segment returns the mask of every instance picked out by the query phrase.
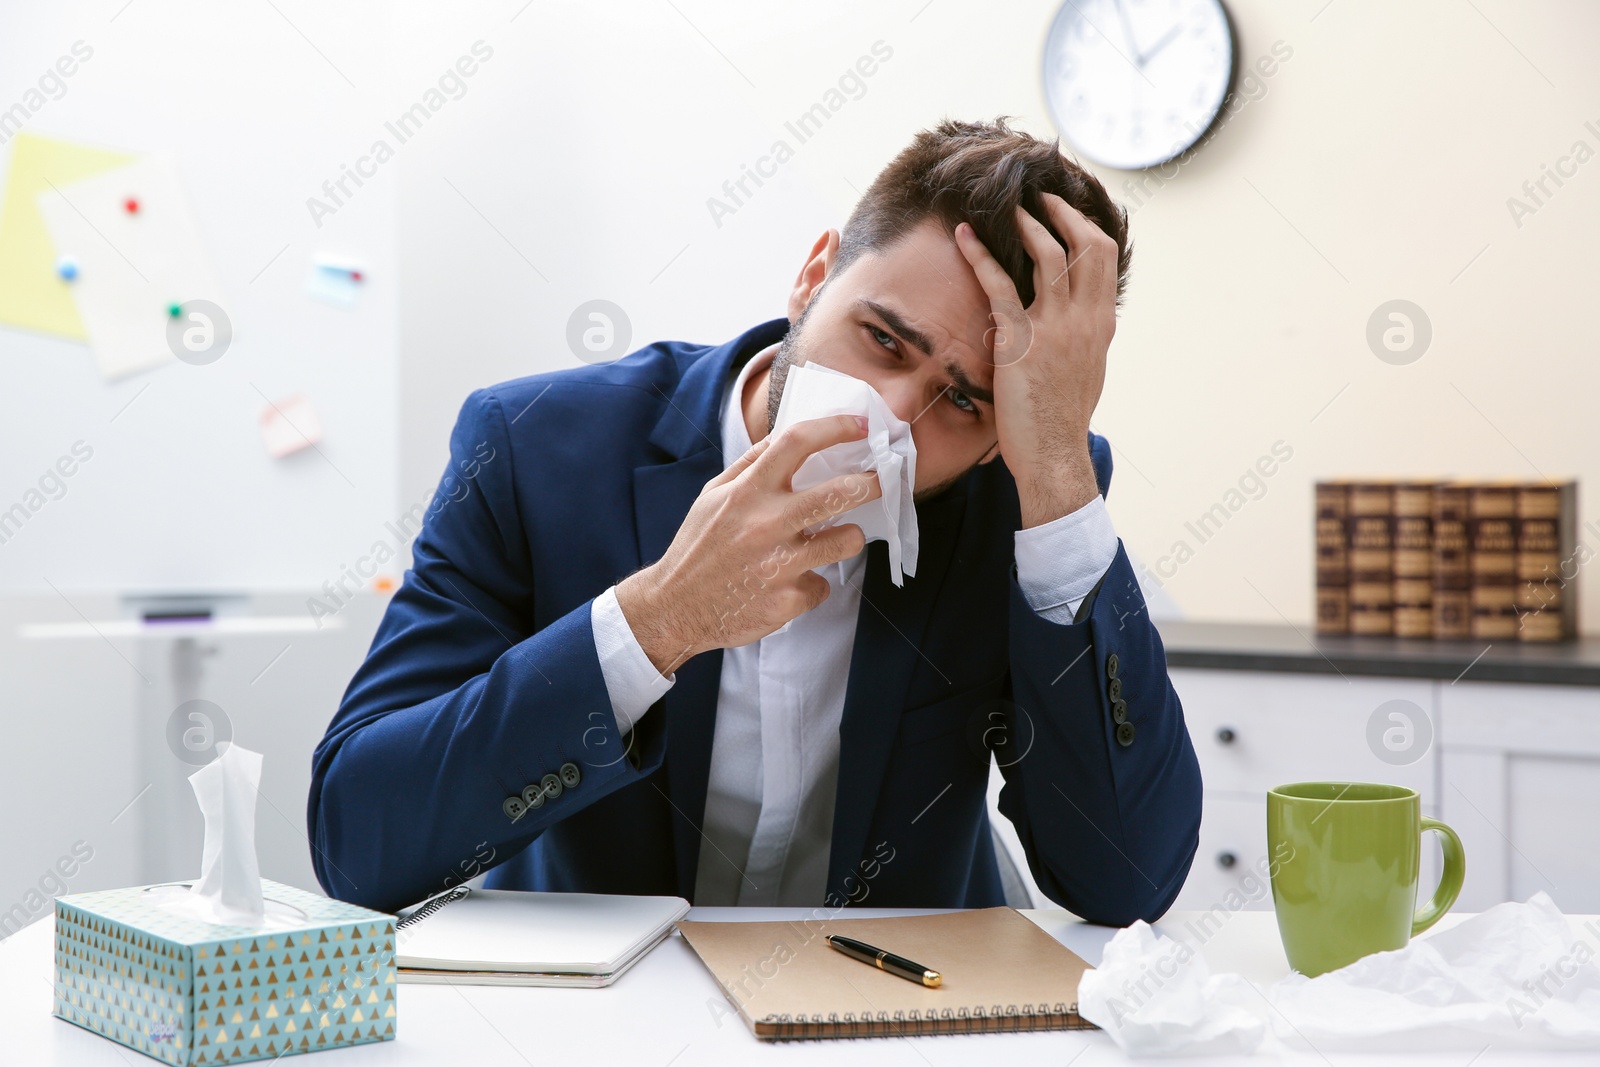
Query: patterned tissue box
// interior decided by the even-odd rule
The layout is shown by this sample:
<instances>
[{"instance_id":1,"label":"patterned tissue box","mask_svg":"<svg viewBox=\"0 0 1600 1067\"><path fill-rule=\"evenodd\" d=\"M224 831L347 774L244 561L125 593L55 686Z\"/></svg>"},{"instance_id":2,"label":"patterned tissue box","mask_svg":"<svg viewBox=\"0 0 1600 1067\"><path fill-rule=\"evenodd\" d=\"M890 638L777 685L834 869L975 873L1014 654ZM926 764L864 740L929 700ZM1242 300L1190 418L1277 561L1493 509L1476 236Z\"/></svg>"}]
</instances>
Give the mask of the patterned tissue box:
<instances>
[{"instance_id":1,"label":"patterned tissue box","mask_svg":"<svg viewBox=\"0 0 1600 1067\"><path fill-rule=\"evenodd\" d=\"M178 1067L240 1062L393 1039L396 1025L395 917L262 879L268 919L260 926L228 926L184 917L163 908L160 902L184 891L182 883L72 894L56 900L54 1015Z\"/></svg>"}]
</instances>

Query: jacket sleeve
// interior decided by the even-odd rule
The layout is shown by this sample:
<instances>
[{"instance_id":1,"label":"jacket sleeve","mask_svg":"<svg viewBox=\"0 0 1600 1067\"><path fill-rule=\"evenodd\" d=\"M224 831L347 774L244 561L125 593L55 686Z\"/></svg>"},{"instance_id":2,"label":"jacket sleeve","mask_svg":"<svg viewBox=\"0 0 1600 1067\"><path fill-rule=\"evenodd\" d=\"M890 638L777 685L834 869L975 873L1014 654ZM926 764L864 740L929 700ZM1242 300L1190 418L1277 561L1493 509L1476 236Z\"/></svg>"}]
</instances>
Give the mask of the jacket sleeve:
<instances>
[{"instance_id":1,"label":"jacket sleeve","mask_svg":"<svg viewBox=\"0 0 1600 1067\"><path fill-rule=\"evenodd\" d=\"M514 465L504 412L492 391L478 391L467 400L451 437L451 463L433 497L412 548L414 560L314 757L307 819L314 869L323 888L334 897L391 912L482 872L479 856L514 856L552 823L657 770L664 756L664 736L646 720L624 740L613 715L593 637L588 601L534 632L530 619L536 578L514 488ZM577 769L558 795L520 812L510 798L570 764Z\"/></svg>"},{"instance_id":2,"label":"jacket sleeve","mask_svg":"<svg viewBox=\"0 0 1600 1067\"><path fill-rule=\"evenodd\" d=\"M1187 877L1198 843L1202 794L1201 777L1179 700L1169 680L1162 642L1149 616L1127 553L1119 541L1114 561L1074 623L1057 625L1034 612L1013 576L1010 593L1010 695L1016 750L1024 754L1001 769L1006 781L999 798L1000 811L1015 825L1037 885L1055 902L1091 922L1123 927L1139 919L1154 921L1170 907ZM1109 482L1109 454L1099 439L1101 488Z\"/></svg>"}]
</instances>

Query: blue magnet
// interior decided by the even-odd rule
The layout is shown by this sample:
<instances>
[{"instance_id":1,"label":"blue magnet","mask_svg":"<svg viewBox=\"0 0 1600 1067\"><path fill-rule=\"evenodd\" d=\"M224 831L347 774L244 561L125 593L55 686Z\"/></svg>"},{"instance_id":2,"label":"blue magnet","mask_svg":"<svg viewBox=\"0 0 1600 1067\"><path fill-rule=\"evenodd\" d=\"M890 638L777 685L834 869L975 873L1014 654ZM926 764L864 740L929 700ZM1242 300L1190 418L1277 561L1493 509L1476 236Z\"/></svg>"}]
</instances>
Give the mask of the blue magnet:
<instances>
[{"instance_id":1,"label":"blue magnet","mask_svg":"<svg viewBox=\"0 0 1600 1067\"><path fill-rule=\"evenodd\" d=\"M72 256L61 256L56 263L56 272L61 279L68 282L74 281L78 277L79 267L77 262Z\"/></svg>"}]
</instances>

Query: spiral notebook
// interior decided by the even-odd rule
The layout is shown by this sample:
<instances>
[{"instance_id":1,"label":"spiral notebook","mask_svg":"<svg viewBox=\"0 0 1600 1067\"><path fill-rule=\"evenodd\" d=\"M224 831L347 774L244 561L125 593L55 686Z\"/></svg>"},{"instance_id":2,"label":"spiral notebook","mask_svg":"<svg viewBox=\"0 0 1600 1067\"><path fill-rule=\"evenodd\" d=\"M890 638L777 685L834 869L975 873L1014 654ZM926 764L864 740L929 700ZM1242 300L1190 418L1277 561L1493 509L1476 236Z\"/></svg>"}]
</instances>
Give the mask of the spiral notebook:
<instances>
[{"instance_id":1,"label":"spiral notebook","mask_svg":"<svg viewBox=\"0 0 1600 1067\"><path fill-rule=\"evenodd\" d=\"M998 907L926 916L766 922L679 921L678 929L715 977L728 1000L759 1039L857 1037L1095 1028L1077 1014L1078 981L1090 965L1013 908ZM941 987L928 989L857 961L827 946L826 934L846 935L911 959L942 974Z\"/></svg>"},{"instance_id":2,"label":"spiral notebook","mask_svg":"<svg viewBox=\"0 0 1600 1067\"><path fill-rule=\"evenodd\" d=\"M674 923L686 914L690 904L679 897L479 890L459 886L402 914L397 921L397 966L400 982L599 988L610 984L670 934Z\"/></svg>"}]
</instances>

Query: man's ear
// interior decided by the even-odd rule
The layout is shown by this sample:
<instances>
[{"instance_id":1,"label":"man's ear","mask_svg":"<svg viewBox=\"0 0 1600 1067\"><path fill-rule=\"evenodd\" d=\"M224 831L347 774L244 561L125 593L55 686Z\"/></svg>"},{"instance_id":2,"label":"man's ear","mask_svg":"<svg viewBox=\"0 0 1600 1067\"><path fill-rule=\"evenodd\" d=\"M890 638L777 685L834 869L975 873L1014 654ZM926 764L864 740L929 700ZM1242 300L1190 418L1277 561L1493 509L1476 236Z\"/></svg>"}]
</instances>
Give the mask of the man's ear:
<instances>
[{"instance_id":1,"label":"man's ear","mask_svg":"<svg viewBox=\"0 0 1600 1067\"><path fill-rule=\"evenodd\" d=\"M807 305L823 284L837 256L840 240L839 230L830 228L823 233L814 244L796 279L788 299L787 313L791 323L797 321Z\"/></svg>"}]
</instances>

